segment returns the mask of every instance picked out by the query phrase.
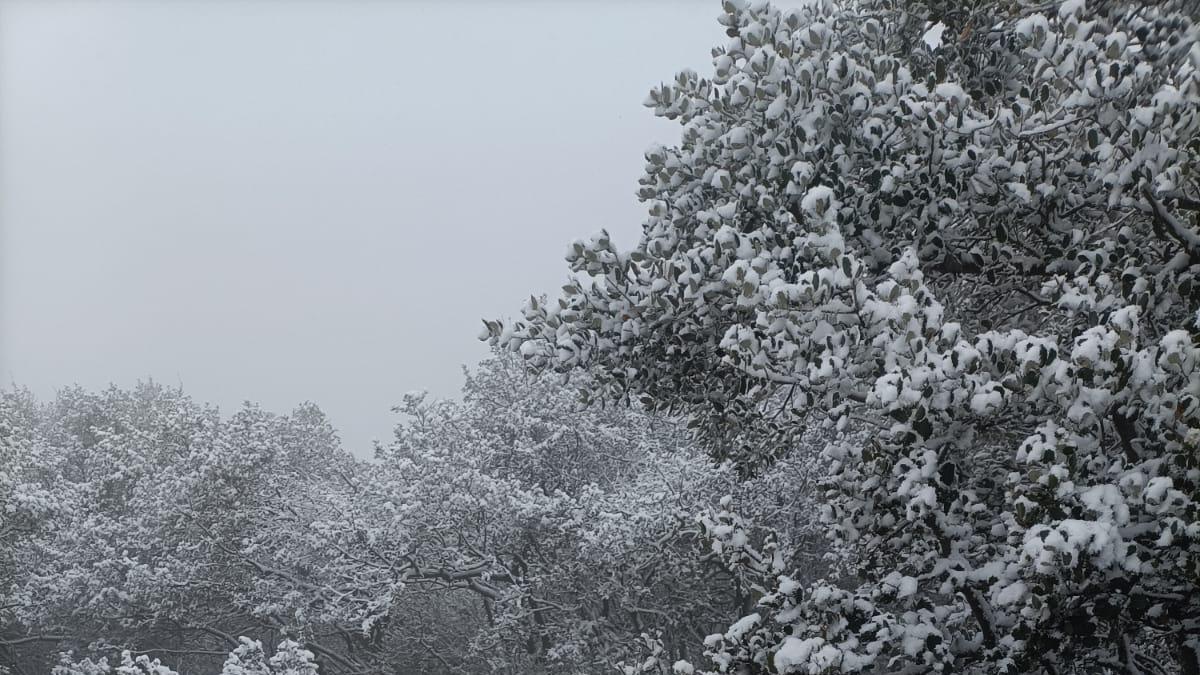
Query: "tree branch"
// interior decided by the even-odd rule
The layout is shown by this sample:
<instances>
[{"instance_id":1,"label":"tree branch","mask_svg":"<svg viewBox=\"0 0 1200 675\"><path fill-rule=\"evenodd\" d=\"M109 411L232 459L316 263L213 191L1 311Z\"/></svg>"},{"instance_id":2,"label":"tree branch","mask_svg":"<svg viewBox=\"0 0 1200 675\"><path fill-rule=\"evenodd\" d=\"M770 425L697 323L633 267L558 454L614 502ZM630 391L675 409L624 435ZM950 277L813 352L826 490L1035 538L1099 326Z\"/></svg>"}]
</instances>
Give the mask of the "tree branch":
<instances>
[{"instance_id":1,"label":"tree branch","mask_svg":"<svg viewBox=\"0 0 1200 675\"><path fill-rule=\"evenodd\" d=\"M1187 226L1167 210L1164 205L1154 197L1149 187L1143 187L1143 195L1149 204L1156 222L1164 229L1165 233L1180 243L1192 258L1200 258L1200 235Z\"/></svg>"},{"instance_id":2,"label":"tree branch","mask_svg":"<svg viewBox=\"0 0 1200 675\"><path fill-rule=\"evenodd\" d=\"M58 642L71 639L72 636L62 635L33 635L20 638L8 639L0 639L0 645L9 646L38 642Z\"/></svg>"}]
</instances>

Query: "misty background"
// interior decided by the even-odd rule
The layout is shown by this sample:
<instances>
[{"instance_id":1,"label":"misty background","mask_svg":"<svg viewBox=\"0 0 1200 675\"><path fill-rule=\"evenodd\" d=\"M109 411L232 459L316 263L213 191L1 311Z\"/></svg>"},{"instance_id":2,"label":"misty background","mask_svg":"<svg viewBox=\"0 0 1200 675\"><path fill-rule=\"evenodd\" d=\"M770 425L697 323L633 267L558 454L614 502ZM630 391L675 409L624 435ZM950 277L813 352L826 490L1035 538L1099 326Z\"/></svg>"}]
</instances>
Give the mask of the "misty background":
<instances>
[{"instance_id":1,"label":"misty background","mask_svg":"<svg viewBox=\"0 0 1200 675\"><path fill-rule=\"evenodd\" d=\"M647 145L675 142L679 128L640 106L648 90L683 67L709 72L709 48L723 39L717 2L232 2L75 2L0 0L0 371L6 384L27 386L44 399L72 382L94 389L151 378L232 412L247 398L281 413L308 399L324 408L350 451L368 457L372 438L387 440L396 417L389 409L413 388L452 397L462 382L461 368L486 356L479 320L515 314L532 289L553 293L567 280L563 255L570 240L607 228L622 248L634 244L645 211L634 196Z\"/></svg>"}]
</instances>

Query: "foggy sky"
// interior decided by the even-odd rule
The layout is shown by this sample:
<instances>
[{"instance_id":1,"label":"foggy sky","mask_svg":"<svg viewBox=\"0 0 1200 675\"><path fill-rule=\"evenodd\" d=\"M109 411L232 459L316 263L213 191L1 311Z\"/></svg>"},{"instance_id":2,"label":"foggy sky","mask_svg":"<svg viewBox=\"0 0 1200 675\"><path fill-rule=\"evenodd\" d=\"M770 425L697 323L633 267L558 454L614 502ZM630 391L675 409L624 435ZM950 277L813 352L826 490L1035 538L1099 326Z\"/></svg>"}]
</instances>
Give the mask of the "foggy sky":
<instances>
[{"instance_id":1,"label":"foggy sky","mask_svg":"<svg viewBox=\"0 0 1200 675\"><path fill-rule=\"evenodd\" d=\"M647 90L685 66L711 73L709 49L724 40L719 2L242 2L0 0L0 376L48 399L59 386L75 383L94 389L152 378L233 412L247 398L280 413L308 399L324 408L350 451L369 456L371 438L388 439L402 393L417 388L452 396L461 383L461 367L485 356L480 319L514 315L531 292L555 292L565 281L567 243L607 227L620 247L634 243L644 211L634 196L646 146L677 139L677 127L640 106Z\"/></svg>"}]
</instances>

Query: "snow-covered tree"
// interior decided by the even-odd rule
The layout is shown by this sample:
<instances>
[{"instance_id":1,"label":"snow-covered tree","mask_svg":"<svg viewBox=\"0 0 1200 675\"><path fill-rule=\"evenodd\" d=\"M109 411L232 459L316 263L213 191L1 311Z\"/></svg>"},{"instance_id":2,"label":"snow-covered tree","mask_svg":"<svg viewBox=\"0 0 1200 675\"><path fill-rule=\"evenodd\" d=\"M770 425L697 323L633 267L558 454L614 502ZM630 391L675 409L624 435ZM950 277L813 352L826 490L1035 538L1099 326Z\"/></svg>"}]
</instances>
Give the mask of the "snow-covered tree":
<instances>
[{"instance_id":1,"label":"snow-covered tree","mask_svg":"<svg viewBox=\"0 0 1200 675\"><path fill-rule=\"evenodd\" d=\"M20 584L24 562L15 543L41 534L55 516L61 513L61 504L52 492L43 487L43 466L45 461L35 440L36 403L28 391L2 391L0 395L0 542L5 543L0 548L0 641L17 623L16 610L31 600L21 592ZM0 654L9 647L0 643Z\"/></svg>"},{"instance_id":2,"label":"snow-covered tree","mask_svg":"<svg viewBox=\"0 0 1200 675\"><path fill-rule=\"evenodd\" d=\"M315 667L327 675L364 672L602 672L620 665L667 673L673 661L702 657L703 636L741 615L766 588L774 561L793 566L812 548L813 519L793 506L810 495L811 467L802 454L782 459L755 480L739 481L733 464L715 465L686 443L681 424L635 407L580 405L573 386L528 374L519 360L504 356L487 360L468 376L461 401L406 396L395 438L369 463L354 460L337 448L337 438L318 409L308 404L283 417L247 404L228 418L174 390L150 385L92 393L72 387L46 405L19 391L0 400L5 458L2 513L21 536L9 546L0 662L49 667L64 649L81 655L61 662L62 672L104 672L122 652L159 659L181 672L271 673ZM273 657L262 645L282 643Z\"/></svg>"},{"instance_id":3,"label":"snow-covered tree","mask_svg":"<svg viewBox=\"0 0 1200 675\"><path fill-rule=\"evenodd\" d=\"M754 613L706 642L718 672L1198 672L1196 635L1200 633L1200 319L1199 54L1194 3L1164 3L811 1L793 10L726 0L722 20L730 41L714 50L711 76L685 71L651 92L646 105L683 126L679 145L649 149L639 194L650 210L637 246L622 252L605 234L572 244L567 254L573 276L560 299L530 301L519 321L488 323L486 335L539 370L588 370L602 397L685 411L707 451L750 475L800 447L803 430L821 425L836 436L824 443L823 517L848 569L841 581L803 584L790 569L779 573Z\"/></svg>"},{"instance_id":4,"label":"snow-covered tree","mask_svg":"<svg viewBox=\"0 0 1200 675\"><path fill-rule=\"evenodd\" d=\"M239 646L227 657L220 675L317 675L318 670L314 660L314 654L290 639L279 644L274 655L268 657L259 641L241 637Z\"/></svg>"},{"instance_id":5,"label":"snow-covered tree","mask_svg":"<svg viewBox=\"0 0 1200 675\"><path fill-rule=\"evenodd\" d=\"M63 654L59 664L50 671L51 675L179 675L175 671L164 665L157 659L152 659L144 654L135 656L125 649L120 656L120 663L114 667L110 666L106 657L94 660L87 658L77 661L72 658L70 654Z\"/></svg>"},{"instance_id":6,"label":"snow-covered tree","mask_svg":"<svg viewBox=\"0 0 1200 675\"><path fill-rule=\"evenodd\" d=\"M0 512L18 514L36 507L47 516L6 543L3 553L11 559L0 643L15 663L32 664L62 648L88 649L94 643L195 656L199 660L237 645L234 635L280 636L289 626L263 607L257 592L262 574L239 554L257 532L285 527L291 502L302 503L318 483L336 487L339 473L356 464L337 448L336 436L315 406L303 406L289 416L271 415L251 406L224 420L213 408L197 405L181 392L147 384L130 391L111 389L96 395L76 388L63 390L51 405L24 403L0 408L0 427L9 429L5 448L25 448L36 471L26 469L22 492L1 493ZM6 474L32 463L11 463ZM20 402L20 397L6 394L5 402Z\"/></svg>"},{"instance_id":7,"label":"snow-covered tree","mask_svg":"<svg viewBox=\"0 0 1200 675\"><path fill-rule=\"evenodd\" d=\"M454 668L478 672L597 672L633 658L640 633L657 633L671 653L697 656L701 630L714 628L738 613L738 590L728 571L701 555L695 513L736 487L731 470L712 466L681 443L680 429L670 420L625 407L582 407L573 391L549 378L533 378L508 357L486 360L468 378L462 401L427 401L423 394L410 394L400 409L409 419L397 427L395 441L378 451L380 467L362 480L361 490L373 498L350 504L341 519L324 525L334 544L316 544L325 551L345 551L328 562L358 579L351 586L374 589L379 601L363 619L380 645L380 658L394 658L415 644L423 648L408 659L428 670ZM369 561L395 560L400 583Z\"/></svg>"},{"instance_id":8,"label":"snow-covered tree","mask_svg":"<svg viewBox=\"0 0 1200 675\"><path fill-rule=\"evenodd\" d=\"M314 661L314 654L293 641L286 640L279 644L273 655L268 656L259 641L241 637L238 646L229 653L219 674L211 670L212 675L318 675L318 668ZM159 659L142 654L136 656L128 650L123 650L119 657L120 663L114 667L109 665L108 657L75 659L72 653L61 653L58 665L49 671L51 675L180 675L176 671L162 664Z\"/></svg>"}]
</instances>

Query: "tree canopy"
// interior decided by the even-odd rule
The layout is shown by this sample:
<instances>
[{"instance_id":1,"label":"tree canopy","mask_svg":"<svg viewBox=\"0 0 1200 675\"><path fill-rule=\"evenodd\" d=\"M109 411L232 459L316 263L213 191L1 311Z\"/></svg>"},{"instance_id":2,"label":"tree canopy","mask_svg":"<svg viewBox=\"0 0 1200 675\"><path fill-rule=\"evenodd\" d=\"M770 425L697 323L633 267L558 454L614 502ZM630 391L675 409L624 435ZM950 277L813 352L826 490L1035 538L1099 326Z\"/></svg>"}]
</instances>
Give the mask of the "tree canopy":
<instances>
[{"instance_id":1,"label":"tree canopy","mask_svg":"<svg viewBox=\"0 0 1200 675\"><path fill-rule=\"evenodd\" d=\"M379 447L374 461L359 461L339 449L335 432L310 403L279 416L249 405L229 416L158 384L93 393L67 388L52 403L40 403L21 390L0 393L1 518L6 537L0 574L0 663L16 675L172 675L298 675L376 672L600 672L702 658L703 637L752 604L763 574L734 565L709 543L708 527L737 531L739 551L763 551L793 567L822 546L808 509L797 514L790 507L809 499L812 471L802 455L749 483L691 448L676 421L627 406L581 407L571 387L529 373L511 357L483 361L467 379L462 399L433 401L419 392L405 396L393 441Z\"/></svg>"},{"instance_id":2,"label":"tree canopy","mask_svg":"<svg viewBox=\"0 0 1200 675\"><path fill-rule=\"evenodd\" d=\"M825 428L822 517L849 573L804 586L782 571L754 612L706 644L718 672L1197 672L1200 563L1200 313L1197 161L1200 84L1195 5L1182 2L811 2L792 10L728 0L721 19L730 40L714 50L711 76L684 71L649 94L646 104L683 127L678 145L649 149L639 194L650 212L635 248L623 252L604 234L572 244L567 259L575 276L557 300L532 300L519 320L488 322L488 339L542 370L588 372L601 389L591 396L639 400L653 408L686 412L697 439L717 460L729 458L747 475L794 451L805 428Z\"/></svg>"},{"instance_id":3,"label":"tree canopy","mask_svg":"<svg viewBox=\"0 0 1200 675\"><path fill-rule=\"evenodd\" d=\"M720 21L729 39L712 51L712 73L685 71L650 92L645 105L682 127L677 145L650 147L637 194L649 211L639 241L623 251L604 233L568 247L569 281L558 298L532 297L518 319L484 321L494 355L468 374L460 400L405 395L393 438L368 462L349 456L315 404L277 415L250 404L229 415L157 384L95 392L70 387L46 403L19 389L0 392L0 673L72 675L349 675L353 673L883 673L1200 675L1200 30L1194 1L810 0L793 9L725 0Z\"/></svg>"}]
</instances>

